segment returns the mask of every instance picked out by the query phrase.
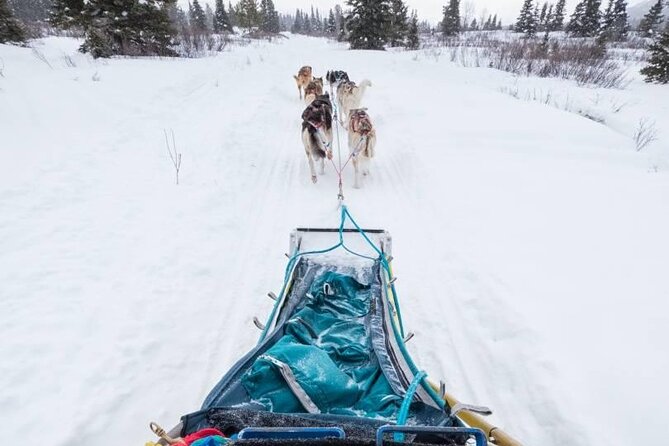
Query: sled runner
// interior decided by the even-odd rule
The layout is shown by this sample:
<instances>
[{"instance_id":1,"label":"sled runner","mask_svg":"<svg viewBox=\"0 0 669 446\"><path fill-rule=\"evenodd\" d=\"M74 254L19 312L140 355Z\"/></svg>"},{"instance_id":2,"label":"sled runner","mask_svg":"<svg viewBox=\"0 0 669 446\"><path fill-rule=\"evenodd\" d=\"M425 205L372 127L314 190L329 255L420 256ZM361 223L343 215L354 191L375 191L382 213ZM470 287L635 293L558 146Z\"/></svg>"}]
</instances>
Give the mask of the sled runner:
<instances>
[{"instance_id":1,"label":"sled runner","mask_svg":"<svg viewBox=\"0 0 669 446\"><path fill-rule=\"evenodd\" d=\"M291 233L289 258L282 289L278 296L269 294L276 302L265 323L254 321L262 331L258 344L229 370L207 396L200 411L182 417L181 423L168 434L155 425L151 428L162 438L158 443L199 446L225 444L254 445L378 445L388 444L484 446L489 442L511 446L519 444L483 421L473 413L490 413L486 408L461 405L441 388L427 381L425 372L416 367L405 347L405 334L392 271L391 236L383 230L363 230L353 220L346 207L342 205L340 226L336 229L299 228ZM344 228L348 221L354 228Z\"/></svg>"}]
</instances>

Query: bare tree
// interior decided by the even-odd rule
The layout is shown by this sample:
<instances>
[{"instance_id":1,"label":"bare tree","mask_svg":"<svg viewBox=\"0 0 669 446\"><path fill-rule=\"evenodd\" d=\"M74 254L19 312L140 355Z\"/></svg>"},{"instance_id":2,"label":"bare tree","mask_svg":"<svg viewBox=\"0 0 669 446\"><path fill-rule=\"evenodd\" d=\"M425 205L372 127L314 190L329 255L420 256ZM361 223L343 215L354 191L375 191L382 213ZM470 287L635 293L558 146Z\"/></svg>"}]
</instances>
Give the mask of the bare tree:
<instances>
[{"instance_id":1,"label":"bare tree","mask_svg":"<svg viewBox=\"0 0 669 446\"><path fill-rule=\"evenodd\" d=\"M636 151L639 152L653 142L657 140L657 130L655 126L655 122L651 121L646 118L642 118L639 122L639 124L634 134L633 138L636 147Z\"/></svg>"},{"instance_id":2,"label":"bare tree","mask_svg":"<svg viewBox=\"0 0 669 446\"><path fill-rule=\"evenodd\" d=\"M181 163L182 156L181 153L178 153L175 141L175 138L173 130L170 130L171 134L171 145L169 139L167 130L164 130L166 145L169 154L176 172L176 184L179 185L179 174Z\"/></svg>"}]
</instances>

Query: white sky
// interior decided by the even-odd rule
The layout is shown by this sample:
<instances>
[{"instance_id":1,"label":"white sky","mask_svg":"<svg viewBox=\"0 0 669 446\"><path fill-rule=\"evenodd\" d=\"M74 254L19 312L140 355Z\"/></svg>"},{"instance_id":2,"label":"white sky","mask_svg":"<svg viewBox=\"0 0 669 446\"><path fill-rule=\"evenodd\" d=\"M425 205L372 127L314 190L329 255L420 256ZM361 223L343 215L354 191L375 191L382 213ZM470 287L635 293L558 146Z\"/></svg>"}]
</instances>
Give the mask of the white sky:
<instances>
[{"instance_id":1,"label":"white sky","mask_svg":"<svg viewBox=\"0 0 669 446\"><path fill-rule=\"evenodd\" d=\"M473 4L476 12L474 17L479 17L483 10L493 14L497 13L502 18L504 25L509 25L516 19L521 7L523 0L461 0L461 12L463 12L467 3ZM420 19L426 19L435 23L441 19L442 15L442 9L448 0L405 0L410 9L418 9L418 14ZM281 12L293 12L296 8L307 9L312 5L325 11L337 4L344 4L345 0L274 0L276 8ZM567 5L568 9L573 8L579 0L567 0ZM644 0L630 0L628 4L633 5ZM213 6L214 0L203 0ZM188 0L180 0L180 3L187 4ZM226 5L229 0L224 0ZM551 3L557 0L550 0ZM233 0L233 5L237 1Z\"/></svg>"}]
</instances>

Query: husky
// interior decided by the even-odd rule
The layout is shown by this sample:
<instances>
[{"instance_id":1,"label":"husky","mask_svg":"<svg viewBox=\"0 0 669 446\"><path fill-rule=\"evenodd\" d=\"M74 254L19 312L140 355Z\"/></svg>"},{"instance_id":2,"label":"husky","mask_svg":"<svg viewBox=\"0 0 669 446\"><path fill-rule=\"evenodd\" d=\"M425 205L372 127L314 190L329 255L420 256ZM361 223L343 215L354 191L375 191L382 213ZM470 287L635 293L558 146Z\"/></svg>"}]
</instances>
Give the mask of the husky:
<instances>
[{"instance_id":1,"label":"husky","mask_svg":"<svg viewBox=\"0 0 669 446\"><path fill-rule=\"evenodd\" d=\"M300 99L302 99L302 90L313 80L312 71L312 66L304 66L299 69L298 75L293 76L297 84Z\"/></svg>"},{"instance_id":2,"label":"husky","mask_svg":"<svg viewBox=\"0 0 669 446\"><path fill-rule=\"evenodd\" d=\"M315 78L308 84L304 90L305 94L304 98L307 106L308 105L319 96L323 95L323 77L319 78Z\"/></svg>"},{"instance_id":3,"label":"husky","mask_svg":"<svg viewBox=\"0 0 669 446\"><path fill-rule=\"evenodd\" d=\"M375 153L376 137L376 132L369 116L364 108L360 109L351 109L349 113L348 130L348 143L351 157L355 172L354 188L360 188L360 170L365 177L369 174L369 164Z\"/></svg>"},{"instance_id":4,"label":"husky","mask_svg":"<svg viewBox=\"0 0 669 446\"><path fill-rule=\"evenodd\" d=\"M339 70L331 70L326 73L326 79L330 87L331 93L335 87L336 88L340 83L350 81L347 73L343 71Z\"/></svg>"},{"instance_id":5,"label":"husky","mask_svg":"<svg viewBox=\"0 0 669 446\"><path fill-rule=\"evenodd\" d=\"M367 87L371 87L372 85L370 81L365 79L358 85L351 81L340 83L337 89L337 101L339 108L339 116L341 125L344 126L348 123L348 118L350 110L360 108L361 101Z\"/></svg>"},{"instance_id":6,"label":"husky","mask_svg":"<svg viewBox=\"0 0 669 446\"><path fill-rule=\"evenodd\" d=\"M324 168L325 158L332 159L332 152L331 145L333 140L332 125L332 105L328 93L318 96L307 106L302 115L302 139L309 165L312 183L317 183L317 177L315 169L315 162L320 161L320 174L324 175Z\"/></svg>"}]
</instances>

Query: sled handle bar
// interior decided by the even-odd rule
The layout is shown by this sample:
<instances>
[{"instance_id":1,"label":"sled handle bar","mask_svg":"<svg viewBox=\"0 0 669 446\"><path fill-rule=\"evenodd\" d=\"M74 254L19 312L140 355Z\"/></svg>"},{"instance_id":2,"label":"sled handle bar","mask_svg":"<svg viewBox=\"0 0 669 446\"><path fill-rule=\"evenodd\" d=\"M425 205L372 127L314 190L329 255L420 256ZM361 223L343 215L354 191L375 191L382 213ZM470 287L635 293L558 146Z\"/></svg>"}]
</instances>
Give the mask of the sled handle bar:
<instances>
[{"instance_id":1,"label":"sled handle bar","mask_svg":"<svg viewBox=\"0 0 669 446\"><path fill-rule=\"evenodd\" d=\"M256 440L260 439L283 440L314 439L321 439L330 438L345 439L345 432L340 427L251 427L247 427L240 431L237 438L240 440Z\"/></svg>"},{"instance_id":2,"label":"sled handle bar","mask_svg":"<svg viewBox=\"0 0 669 446\"><path fill-rule=\"evenodd\" d=\"M403 433L427 433L443 435L452 437L458 435L466 435L472 437L476 440L476 446L487 446L487 441L484 432L479 429L471 428L457 428L426 426L408 426L386 425L378 428L376 435L376 446L383 446L383 439L385 434L390 433L395 433L401 437L399 438L395 437L395 441L403 441Z\"/></svg>"}]
</instances>

